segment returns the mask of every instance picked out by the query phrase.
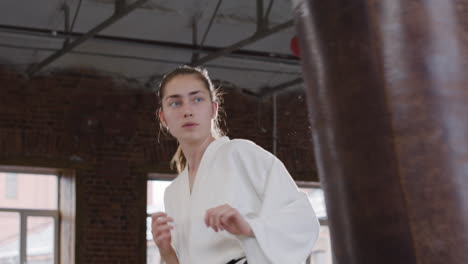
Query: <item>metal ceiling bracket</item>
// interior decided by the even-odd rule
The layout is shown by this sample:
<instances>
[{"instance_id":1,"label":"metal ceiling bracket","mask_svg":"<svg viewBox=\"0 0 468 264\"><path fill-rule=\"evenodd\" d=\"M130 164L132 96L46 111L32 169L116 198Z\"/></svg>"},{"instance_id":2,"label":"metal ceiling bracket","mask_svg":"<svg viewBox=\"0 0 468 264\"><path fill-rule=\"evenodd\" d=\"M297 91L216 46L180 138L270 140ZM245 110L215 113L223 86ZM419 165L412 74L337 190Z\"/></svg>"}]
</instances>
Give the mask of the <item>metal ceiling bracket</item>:
<instances>
[{"instance_id":1,"label":"metal ceiling bracket","mask_svg":"<svg viewBox=\"0 0 468 264\"><path fill-rule=\"evenodd\" d=\"M197 46L198 46L198 26L197 21L195 17L193 17L192 20L192 45ZM192 63L198 60L199 56L199 52L197 51L196 51L192 53L191 63Z\"/></svg>"},{"instance_id":2,"label":"metal ceiling bracket","mask_svg":"<svg viewBox=\"0 0 468 264\"><path fill-rule=\"evenodd\" d=\"M68 33L69 31L70 33L70 9L67 3L63 3L61 9L64 13L64 32ZM69 42L69 38L67 37L64 42L63 45L64 48Z\"/></svg>"},{"instance_id":3,"label":"metal ceiling bracket","mask_svg":"<svg viewBox=\"0 0 468 264\"><path fill-rule=\"evenodd\" d=\"M269 26L269 17L273 4L274 0L270 0L267 9L265 13L264 10L263 0L257 0L257 26L257 32L260 32L268 28Z\"/></svg>"},{"instance_id":4,"label":"metal ceiling bracket","mask_svg":"<svg viewBox=\"0 0 468 264\"><path fill-rule=\"evenodd\" d=\"M127 6L126 1L127 0L115 0L114 9L114 15L116 15L124 11Z\"/></svg>"},{"instance_id":5,"label":"metal ceiling bracket","mask_svg":"<svg viewBox=\"0 0 468 264\"><path fill-rule=\"evenodd\" d=\"M192 57L192 59L191 64L192 64L197 61L202 50L203 49L206 38L210 30L216 16L218 12L220 6L223 0L218 0L218 2L212 15L211 16L209 23L205 31L201 41L199 45L194 40L193 44L199 47Z\"/></svg>"},{"instance_id":6,"label":"metal ceiling bracket","mask_svg":"<svg viewBox=\"0 0 468 264\"><path fill-rule=\"evenodd\" d=\"M140 6L147 2L149 0L138 0L133 3L128 5L121 10L119 8L115 8L120 10L116 12L112 16L88 32L64 47L63 49L56 52L45 59L39 63L34 65L27 71L27 75L30 77L32 76L46 66L53 62L67 53L93 36L106 28L136 9ZM117 0L116 2L122 2L121 0Z\"/></svg>"},{"instance_id":7,"label":"metal ceiling bracket","mask_svg":"<svg viewBox=\"0 0 468 264\"><path fill-rule=\"evenodd\" d=\"M265 87L259 92L253 92L249 90L245 89L242 89L241 92L247 95L255 97L259 99L260 100L262 100L276 94L285 90L293 86L303 83L303 79L304 78L301 77L294 79L277 85L272 87Z\"/></svg>"},{"instance_id":8,"label":"metal ceiling bracket","mask_svg":"<svg viewBox=\"0 0 468 264\"><path fill-rule=\"evenodd\" d=\"M216 52L211 53L203 57L191 65L194 66L199 66L204 64L215 59L229 54L243 47L253 43L269 36L290 27L294 25L294 20L292 19L286 22L275 26L269 29L260 32L256 32L255 34L248 38L240 41L230 46L224 48Z\"/></svg>"},{"instance_id":9,"label":"metal ceiling bracket","mask_svg":"<svg viewBox=\"0 0 468 264\"><path fill-rule=\"evenodd\" d=\"M257 32L260 32L264 30L265 29L264 18L263 12L264 14L263 0L257 0L256 8L257 14Z\"/></svg>"},{"instance_id":10,"label":"metal ceiling bracket","mask_svg":"<svg viewBox=\"0 0 468 264\"><path fill-rule=\"evenodd\" d=\"M273 4L274 0L270 0L270 1L265 14L264 17L264 22L263 22L266 27L270 26L269 25L269 17Z\"/></svg>"},{"instance_id":11,"label":"metal ceiling bracket","mask_svg":"<svg viewBox=\"0 0 468 264\"><path fill-rule=\"evenodd\" d=\"M205 31L201 41L200 44L200 49L202 49L207 36L209 31L210 31L212 25L217 14L219 10L219 8L223 0L218 0L218 2L213 13L211 17L208 25Z\"/></svg>"}]
</instances>

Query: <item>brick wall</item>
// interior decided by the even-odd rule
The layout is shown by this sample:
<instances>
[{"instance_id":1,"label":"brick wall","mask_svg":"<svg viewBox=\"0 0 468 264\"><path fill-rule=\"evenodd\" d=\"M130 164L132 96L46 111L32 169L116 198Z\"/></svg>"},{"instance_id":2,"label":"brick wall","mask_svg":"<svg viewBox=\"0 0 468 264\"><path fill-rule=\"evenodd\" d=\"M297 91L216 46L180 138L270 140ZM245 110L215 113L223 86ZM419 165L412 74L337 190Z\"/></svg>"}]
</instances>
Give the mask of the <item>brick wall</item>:
<instances>
[{"instance_id":1,"label":"brick wall","mask_svg":"<svg viewBox=\"0 0 468 264\"><path fill-rule=\"evenodd\" d=\"M145 229L146 177L149 172L170 172L168 161L175 149L177 142L161 133L158 143L158 124L155 118L156 97L152 91L132 83L89 71L58 72L29 79L12 70L0 67L0 164L64 168L71 168L76 171L77 183L77 248L76 255L77 263L145 263ZM316 172L313 160L310 130L308 126L304 95L300 90L278 96L278 156L297 180L316 180ZM257 99L235 90L226 90L225 103L228 137L251 139L268 150L272 151L272 99L268 98L259 103Z\"/></svg>"}]
</instances>

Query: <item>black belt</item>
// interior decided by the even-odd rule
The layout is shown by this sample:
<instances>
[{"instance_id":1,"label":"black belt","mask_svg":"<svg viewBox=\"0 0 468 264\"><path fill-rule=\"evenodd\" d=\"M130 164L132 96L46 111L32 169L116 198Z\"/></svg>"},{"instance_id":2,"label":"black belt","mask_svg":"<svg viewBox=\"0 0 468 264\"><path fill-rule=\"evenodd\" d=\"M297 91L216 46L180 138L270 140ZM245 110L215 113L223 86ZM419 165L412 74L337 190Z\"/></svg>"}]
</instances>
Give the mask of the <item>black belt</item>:
<instances>
[{"instance_id":1,"label":"black belt","mask_svg":"<svg viewBox=\"0 0 468 264\"><path fill-rule=\"evenodd\" d=\"M247 258L245 257L240 257L242 258L234 259L232 260L227 263L228 264L236 264L240 261L244 259L245 259ZM248 264L246 259L245 261L243 264Z\"/></svg>"}]
</instances>

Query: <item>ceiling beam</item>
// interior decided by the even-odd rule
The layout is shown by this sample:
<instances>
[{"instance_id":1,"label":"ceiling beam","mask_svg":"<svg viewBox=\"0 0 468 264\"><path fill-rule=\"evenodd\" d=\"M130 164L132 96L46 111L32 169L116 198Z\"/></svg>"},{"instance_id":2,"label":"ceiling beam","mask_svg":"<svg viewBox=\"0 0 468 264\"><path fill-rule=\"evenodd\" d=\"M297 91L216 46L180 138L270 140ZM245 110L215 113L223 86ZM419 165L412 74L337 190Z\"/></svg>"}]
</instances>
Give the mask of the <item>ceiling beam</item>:
<instances>
[{"instance_id":1,"label":"ceiling beam","mask_svg":"<svg viewBox=\"0 0 468 264\"><path fill-rule=\"evenodd\" d=\"M46 66L53 62L67 53L76 47L103 30L116 22L148 1L149 0L137 0L137 1L129 5L124 8L120 6L121 1L117 1L115 13L109 18L88 32L72 42L67 45L62 49L52 54L48 57L39 63L32 66L27 72L28 76L32 76Z\"/></svg>"},{"instance_id":2,"label":"ceiling beam","mask_svg":"<svg viewBox=\"0 0 468 264\"><path fill-rule=\"evenodd\" d=\"M216 52L209 54L193 63L192 66L199 66L213 60L231 53L246 46L256 42L278 32L288 28L294 25L294 21L292 18L291 20L273 27L267 30L257 32L249 38L242 40L230 46L224 48Z\"/></svg>"}]
</instances>

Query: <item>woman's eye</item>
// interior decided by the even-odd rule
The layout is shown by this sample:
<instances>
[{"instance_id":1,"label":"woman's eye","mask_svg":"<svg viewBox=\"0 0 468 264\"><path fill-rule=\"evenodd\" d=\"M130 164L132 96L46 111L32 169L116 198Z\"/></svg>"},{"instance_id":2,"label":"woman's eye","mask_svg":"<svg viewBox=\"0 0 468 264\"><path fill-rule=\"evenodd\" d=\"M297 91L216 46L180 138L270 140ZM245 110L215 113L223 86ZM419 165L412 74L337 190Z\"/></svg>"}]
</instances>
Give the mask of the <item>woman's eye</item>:
<instances>
[{"instance_id":1,"label":"woman's eye","mask_svg":"<svg viewBox=\"0 0 468 264\"><path fill-rule=\"evenodd\" d=\"M176 101L172 102L168 105L171 107L176 107L180 106L180 102Z\"/></svg>"},{"instance_id":2,"label":"woman's eye","mask_svg":"<svg viewBox=\"0 0 468 264\"><path fill-rule=\"evenodd\" d=\"M201 102L203 99L199 97L198 97L194 99L194 102Z\"/></svg>"}]
</instances>

